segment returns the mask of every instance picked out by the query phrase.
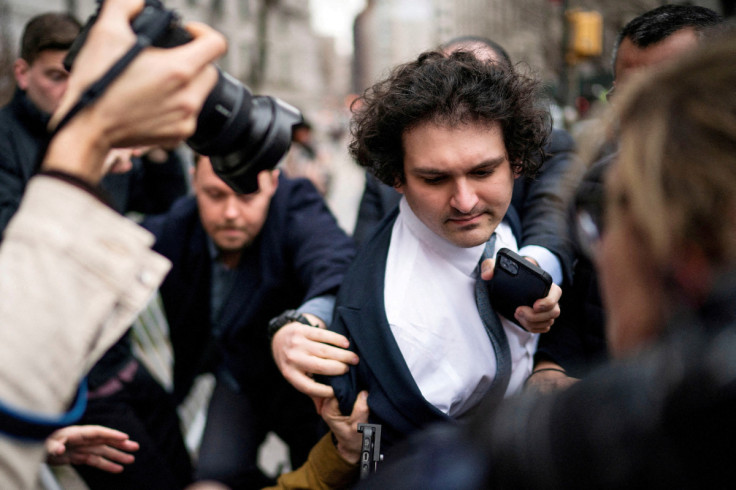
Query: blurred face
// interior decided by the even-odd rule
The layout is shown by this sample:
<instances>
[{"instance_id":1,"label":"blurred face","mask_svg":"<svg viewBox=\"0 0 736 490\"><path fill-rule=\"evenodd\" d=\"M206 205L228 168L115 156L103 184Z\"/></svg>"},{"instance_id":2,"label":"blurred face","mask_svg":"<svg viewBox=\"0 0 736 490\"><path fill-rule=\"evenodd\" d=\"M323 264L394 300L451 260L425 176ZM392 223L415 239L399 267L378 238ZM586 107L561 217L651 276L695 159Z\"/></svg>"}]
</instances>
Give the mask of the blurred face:
<instances>
[{"instance_id":1,"label":"blurred face","mask_svg":"<svg viewBox=\"0 0 736 490\"><path fill-rule=\"evenodd\" d=\"M420 220L437 235L460 247L472 247L486 242L502 219L510 203L514 179L499 124L482 125L470 124L453 127L439 126L432 123L425 123L406 132L403 136L405 182L396 188L405 196L410 207Z\"/></svg>"},{"instance_id":2,"label":"blurred face","mask_svg":"<svg viewBox=\"0 0 736 490\"><path fill-rule=\"evenodd\" d=\"M200 218L204 228L219 249L224 252L238 252L251 243L261 231L266 219L271 199L278 185L278 171L262 171L258 176L259 190L250 194L238 194L216 175L208 158L201 157L194 172L193 185L198 205Z\"/></svg>"},{"instance_id":3,"label":"blurred face","mask_svg":"<svg viewBox=\"0 0 736 490\"><path fill-rule=\"evenodd\" d=\"M19 87L27 92L28 98L42 111L50 114L54 112L66 90L69 73L63 66L63 60L67 52L66 50L46 50L40 52L36 59L29 65L24 59L18 59L15 64L15 76Z\"/></svg>"},{"instance_id":4,"label":"blurred face","mask_svg":"<svg viewBox=\"0 0 736 490\"><path fill-rule=\"evenodd\" d=\"M633 73L643 68L655 66L668 61L678 59L685 53L695 48L699 42L696 33L692 28L685 28L671 35L659 42L643 48L636 47L627 37L620 44L615 63L616 79L614 83L618 88Z\"/></svg>"},{"instance_id":5,"label":"blurred face","mask_svg":"<svg viewBox=\"0 0 736 490\"><path fill-rule=\"evenodd\" d=\"M623 186L614 165L607 177L606 226L597 249L596 259L602 296L607 316L606 331L609 349L613 355L619 357L635 350L657 338L666 319L664 304L664 282L661 271L652 266L646 255L646 248L623 199Z\"/></svg>"}]
</instances>

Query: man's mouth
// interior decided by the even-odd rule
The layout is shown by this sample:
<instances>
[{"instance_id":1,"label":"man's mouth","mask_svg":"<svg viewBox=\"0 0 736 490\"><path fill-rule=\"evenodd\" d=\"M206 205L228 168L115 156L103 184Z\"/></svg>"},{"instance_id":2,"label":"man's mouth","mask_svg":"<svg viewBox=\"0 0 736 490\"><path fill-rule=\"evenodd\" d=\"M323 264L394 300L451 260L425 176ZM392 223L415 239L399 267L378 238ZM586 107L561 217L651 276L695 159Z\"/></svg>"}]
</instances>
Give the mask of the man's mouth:
<instances>
[{"instance_id":1,"label":"man's mouth","mask_svg":"<svg viewBox=\"0 0 736 490\"><path fill-rule=\"evenodd\" d=\"M462 225L475 224L480 220L484 213L477 213L477 214L457 216L453 216L448 219L448 221L458 225Z\"/></svg>"}]
</instances>

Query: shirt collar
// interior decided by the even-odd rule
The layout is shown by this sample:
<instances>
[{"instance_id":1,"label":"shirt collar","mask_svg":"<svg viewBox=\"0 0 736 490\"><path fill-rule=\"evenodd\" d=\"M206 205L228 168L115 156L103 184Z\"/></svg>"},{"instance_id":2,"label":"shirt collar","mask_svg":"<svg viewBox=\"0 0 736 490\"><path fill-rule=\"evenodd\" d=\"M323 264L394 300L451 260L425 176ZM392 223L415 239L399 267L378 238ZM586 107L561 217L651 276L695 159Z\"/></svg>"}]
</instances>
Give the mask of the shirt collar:
<instances>
[{"instance_id":1,"label":"shirt collar","mask_svg":"<svg viewBox=\"0 0 736 490\"><path fill-rule=\"evenodd\" d=\"M477 273L477 268L486 244L482 244L467 248L457 246L435 233L424 224L415 214L403 196L399 205L400 212L398 217L404 222L406 227L419 242L431 249L441 257L466 275L474 278Z\"/></svg>"}]
</instances>

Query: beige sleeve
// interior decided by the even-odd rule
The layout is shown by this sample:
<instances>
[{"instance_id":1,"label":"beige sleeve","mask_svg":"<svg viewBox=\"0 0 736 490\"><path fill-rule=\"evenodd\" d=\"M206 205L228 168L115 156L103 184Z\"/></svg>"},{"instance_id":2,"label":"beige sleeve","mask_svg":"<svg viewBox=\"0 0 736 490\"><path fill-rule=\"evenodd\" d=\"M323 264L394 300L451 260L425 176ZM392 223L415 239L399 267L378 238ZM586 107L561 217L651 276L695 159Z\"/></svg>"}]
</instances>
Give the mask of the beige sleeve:
<instances>
[{"instance_id":1,"label":"beige sleeve","mask_svg":"<svg viewBox=\"0 0 736 490\"><path fill-rule=\"evenodd\" d=\"M169 268L168 260L151 251L152 235L101 203L87 192L54 178L37 175L30 181L19 210L7 227L0 249L0 400L8 406L47 415L63 413L74 396L80 379L97 359L122 335L159 285ZM42 445L19 442L0 435L0 488L29 488L37 472L37 465L43 457Z\"/></svg>"}]
</instances>

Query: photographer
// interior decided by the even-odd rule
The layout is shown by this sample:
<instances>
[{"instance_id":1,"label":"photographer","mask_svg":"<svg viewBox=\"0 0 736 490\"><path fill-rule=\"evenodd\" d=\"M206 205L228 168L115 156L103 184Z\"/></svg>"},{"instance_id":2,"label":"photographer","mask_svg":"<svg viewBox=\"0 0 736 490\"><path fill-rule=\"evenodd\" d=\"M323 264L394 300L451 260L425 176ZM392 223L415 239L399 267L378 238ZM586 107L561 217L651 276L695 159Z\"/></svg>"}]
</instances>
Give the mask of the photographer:
<instances>
[{"instance_id":1,"label":"photographer","mask_svg":"<svg viewBox=\"0 0 736 490\"><path fill-rule=\"evenodd\" d=\"M30 488L44 454L43 430L26 434L13 421L43 416L49 426L68 407L83 373L125 330L163 278L168 267L166 261L149 250L152 240L149 234L107 207L98 196L96 186L102 176L104 157L112 147L156 144L165 146L177 143L194 132L198 111L217 78L216 71L210 63L225 51L225 41L214 30L201 24L190 24L187 28L194 38L190 43L171 49L145 48L94 103L85 107L55 135L44 158L41 175L32 178L17 214L9 224L0 253L0 324L5 325L0 343L0 394L3 435L0 439L0 488ZM68 88L51 122L53 128L70 109L85 88L98 79L136 40L129 22L144 6L141 0L108 0L76 61Z\"/></svg>"}]
</instances>

